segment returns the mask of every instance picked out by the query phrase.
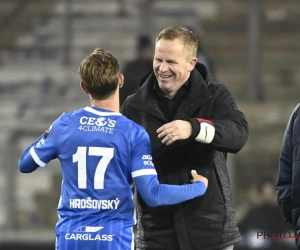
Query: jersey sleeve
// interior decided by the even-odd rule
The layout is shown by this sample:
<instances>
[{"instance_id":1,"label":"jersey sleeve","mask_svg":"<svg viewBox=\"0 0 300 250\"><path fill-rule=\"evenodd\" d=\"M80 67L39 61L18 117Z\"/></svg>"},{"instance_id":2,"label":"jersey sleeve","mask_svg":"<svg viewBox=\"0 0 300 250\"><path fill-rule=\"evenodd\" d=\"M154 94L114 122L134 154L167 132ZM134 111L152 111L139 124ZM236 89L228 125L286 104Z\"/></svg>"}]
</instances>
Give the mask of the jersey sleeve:
<instances>
[{"instance_id":1,"label":"jersey sleeve","mask_svg":"<svg viewBox=\"0 0 300 250\"><path fill-rule=\"evenodd\" d=\"M18 165L20 172L25 173L29 173L35 171L39 166L34 160L30 153L30 149L41 139L43 135L42 135L33 143L24 150L19 160Z\"/></svg>"},{"instance_id":2,"label":"jersey sleeve","mask_svg":"<svg viewBox=\"0 0 300 250\"><path fill-rule=\"evenodd\" d=\"M186 201L202 195L205 193L206 189L205 183L201 181L198 181L192 184L178 185L159 184L157 177L157 175L150 174L146 175L136 176L134 180L138 190L141 196L148 206L152 207L157 206L166 205L170 205Z\"/></svg>"},{"instance_id":3,"label":"jersey sleeve","mask_svg":"<svg viewBox=\"0 0 300 250\"><path fill-rule=\"evenodd\" d=\"M174 185L160 184L158 180L156 171L152 162L151 150L151 146L149 137L145 130L141 130L138 136L135 137L135 144L133 148L132 157L132 177L141 196L146 203L150 206L170 205L182 202L203 195L207 189L203 181L198 181L192 184L180 185Z\"/></svg>"},{"instance_id":4,"label":"jersey sleeve","mask_svg":"<svg viewBox=\"0 0 300 250\"><path fill-rule=\"evenodd\" d=\"M27 148L23 152L18 163L19 169L21 172L26 173L32 172L38 168L39 166L43 167L53 159L57 158L57 150L59 138L60 138L59 133L60 122L58 118L46 131L45 133L41 135L38 139Z\"/></svg>"}]
</instances>

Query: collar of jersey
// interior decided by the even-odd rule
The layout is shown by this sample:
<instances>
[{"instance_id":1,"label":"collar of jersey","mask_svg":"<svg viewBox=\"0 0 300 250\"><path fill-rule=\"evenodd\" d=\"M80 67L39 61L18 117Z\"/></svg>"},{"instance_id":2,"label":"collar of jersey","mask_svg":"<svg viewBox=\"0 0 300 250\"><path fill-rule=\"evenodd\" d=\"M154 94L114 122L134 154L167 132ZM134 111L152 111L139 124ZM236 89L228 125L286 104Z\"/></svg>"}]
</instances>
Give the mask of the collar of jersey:
<instances>
[{"instance_id":1,"label":"collar of jersey","mask_svg":"<svg viewBox=\"0 0 300 250\"><path fill-rule=\"evenodd\" d=\"M100 116L105 116L118 115L122 115L121 113L115 112L110 111L105 109L93 107L86 107L83 109L89 112L93 113Z\"/></svg>"}]
</instances>

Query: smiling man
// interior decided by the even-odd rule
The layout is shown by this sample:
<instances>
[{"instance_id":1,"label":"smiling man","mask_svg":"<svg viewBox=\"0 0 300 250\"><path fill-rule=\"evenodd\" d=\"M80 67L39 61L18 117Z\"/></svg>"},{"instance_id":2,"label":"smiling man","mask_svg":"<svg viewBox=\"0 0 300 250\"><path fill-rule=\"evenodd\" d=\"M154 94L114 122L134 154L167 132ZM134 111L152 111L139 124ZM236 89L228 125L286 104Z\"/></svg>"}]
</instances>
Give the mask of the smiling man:
<instances>
[{"instance_id":1,"label":"smiling man","mask_svg":"<svg viewBox=\"0 0 300 250\"><path fill-rule=\"evenodd\" d=\"M226 164L226 153L236 153L242 149L248 139L248 124L243 113L239 111L230 93L224 85L215 82L208 77L207 70L203 64L198 63L196 57L198 41L196 36L190 31L183 27L175 26L162 30L156 40L153 64L153 71L143 78L141 87L132 95L127 98L121 108L121 112L126 116L144 127L150 136L153 160L159 179L162 183L177 184L188 183L191 177L190 173L192 169L196 169L198 173L208 177L210 185L203 196L190 201L171 206L149 207L138 193L138 201L140 205L137 239L137 250L196 250L233 249L235 243L239 242L241 238L235 219Z\"/></svg>"},{"instance_id":2,"label":"smiling man","mask_svg":"<svg viewBox=\"0 0 300 250\"><path fill-rule=\"evenodd\" d=\"M194 68L197 62L197 58L192 55L196 52L191 48L189 49L185 49L185 45L181 39L177 38L173 40L169 40L161 39L157 41L156 46L153 66L155 75L157 79L159 88L166 97L172 99L175 95L180 87L189 79L190 73ZM194 39L190 39L185 43L192 43Z\"/></svg>"}]
</instances>

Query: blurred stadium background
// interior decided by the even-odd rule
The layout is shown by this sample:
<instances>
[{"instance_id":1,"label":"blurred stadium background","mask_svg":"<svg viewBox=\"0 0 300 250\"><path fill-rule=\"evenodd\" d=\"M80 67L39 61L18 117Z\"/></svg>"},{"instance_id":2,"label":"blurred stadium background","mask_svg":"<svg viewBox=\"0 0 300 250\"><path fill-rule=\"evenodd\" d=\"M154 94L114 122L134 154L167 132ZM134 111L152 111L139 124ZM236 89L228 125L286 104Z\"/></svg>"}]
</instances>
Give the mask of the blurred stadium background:
<instances>
[{"instance_id":1,"label":"blurred stadium background","mask_svg":"<svg viewBox=\"0 0 300 250\"><path fill-rule=\"evenodd\" d=\"M190 27L200 35L203 47L212 60L218 81L226 85L234 96L239 108L246 114L250 127L250 135L247 145L239 154L229 157L229 165L237 219L242 219L248 208L256 199L251 191L255 188L257 181L269 175L276 179L277 174L279 153L285 127L292 110L299 101L300 77L300 1L294 0L108 0L0 0L0 147L0 249L54 249L55 234L54 227L57 220L56 211L59 195L61 180L59 163L55 161L45 168L28 175L18 173L17 163L23 149L48 128L51 123L63 112L90 105L88 100L79 87L78 67L81 60L98 47L108 50L118 58L122 69L125 63L136 56L136 43L138 35L146 32L154 39L160 30L169 26L178 25Z\"/></svg>"}]
</instances>

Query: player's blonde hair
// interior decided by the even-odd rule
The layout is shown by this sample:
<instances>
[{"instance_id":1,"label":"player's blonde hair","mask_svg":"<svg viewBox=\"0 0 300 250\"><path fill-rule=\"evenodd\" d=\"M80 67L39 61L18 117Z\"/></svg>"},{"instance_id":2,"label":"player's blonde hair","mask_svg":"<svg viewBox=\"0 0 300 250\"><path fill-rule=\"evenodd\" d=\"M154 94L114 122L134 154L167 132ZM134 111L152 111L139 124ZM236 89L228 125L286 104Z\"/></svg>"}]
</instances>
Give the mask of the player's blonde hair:
<instances>
[{"instance_id":1,"label":"player's blonde hair","mask_svg":"<svg viewBox=\"0 0 300 250\"><path fill-rule=\"evenodd\" d=\"M173 40L178 39L182 41L185 49L187 50L189 59L193 57L196 57L198 44L198 40L195 34L187 28L179 26L172 26L161 31L157 37L156 40L156 44L159 40L163 39L168 40Z\"/></svg>"},{"instance_id":2,"label":"player's blonde hair","mask_svg":"<svg viewBox=\"0 0 300 250\"><path fill-rule=\"evenodd\" d=\"M105 99L113 94L117 88L119 81L119 64L116 58L112 55L103 49L97 48L90 55L83 59L79 67L79 73L81 80L85 83L86 87L91 95L95 99L101 100Z\"/></svg>"}]
</instances>

